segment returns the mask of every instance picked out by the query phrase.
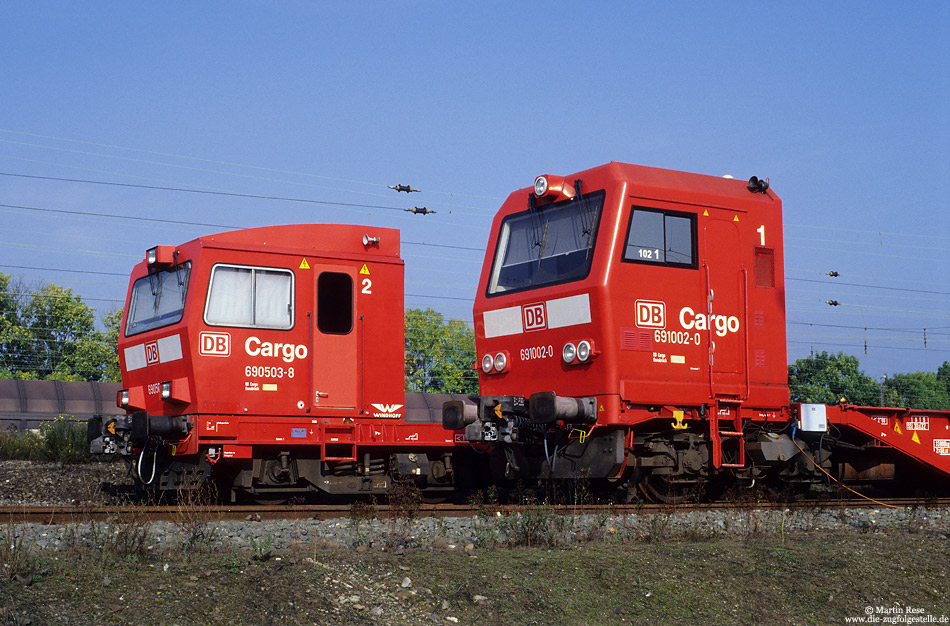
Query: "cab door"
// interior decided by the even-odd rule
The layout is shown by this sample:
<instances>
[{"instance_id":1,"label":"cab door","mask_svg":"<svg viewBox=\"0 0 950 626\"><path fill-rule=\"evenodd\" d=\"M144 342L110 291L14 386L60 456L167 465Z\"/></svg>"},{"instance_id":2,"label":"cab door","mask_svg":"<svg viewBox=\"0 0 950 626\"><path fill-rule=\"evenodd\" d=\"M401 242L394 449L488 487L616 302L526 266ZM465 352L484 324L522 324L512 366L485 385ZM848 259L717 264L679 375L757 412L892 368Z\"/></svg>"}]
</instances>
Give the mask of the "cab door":
<instances>
[{"instance_id":1,"label":"cab door","mask_svg":"<svg viewBox=\"0 0 950 626\"><path fill-rule=\"evenodd\" d=\"M357 283L355 270L344 266L318 266L314 267L316 301L315 306L316 314L313 322L313 389L312 406L317 409L356 409L361 382L359 378L358 360L358 336L355 289Z\"/></svg>"},{"instance_id":2,"label":"cab door","mask_svg":"<svg viewBox=\"0 0 950 626\"><path fill-rule=\"evenodd\" d=\"M744 396L745 366L745 300L742 287L742 275L739 258L739 231L733 223L716 219L707 221L705 229L704 273L707 285L706 295L707 301L709 366L713 395ZM731 317L735 318L733 324L726 320Z\"/></svg>"}]
</instances>

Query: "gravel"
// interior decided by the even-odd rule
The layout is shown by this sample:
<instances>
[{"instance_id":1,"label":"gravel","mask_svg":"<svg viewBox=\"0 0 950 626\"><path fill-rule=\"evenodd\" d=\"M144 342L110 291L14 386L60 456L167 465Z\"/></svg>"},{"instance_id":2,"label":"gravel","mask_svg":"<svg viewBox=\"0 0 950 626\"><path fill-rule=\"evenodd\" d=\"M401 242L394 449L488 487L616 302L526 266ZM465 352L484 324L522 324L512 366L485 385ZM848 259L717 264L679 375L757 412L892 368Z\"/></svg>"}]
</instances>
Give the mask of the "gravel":
<instances>
[{"instance_id":1,"label":"gravel","mask_svg":"<svg viewBox=\"0 0 950 626\"><path fill-rule=\"evenodd\" d=\"M0 506L104 505L121 504L124 498L122 491L132 487L133 481L124 462L119 461L70 465L14 460L0 461Z\"/></svg>"},{"instance_id":2,"label":"gravel","mask_svg":"<svg viewBox=\"0 0 950 626\"><path fill-rule=\"evenodd\" d=\"M507 544L531 544L564 545L601 538L615 538L619 540L653 540L726 536L780 535L786 533L832 531L854 529L865 532L887 529L920 533L946 533L950 527L950 508L817 508L680 511L618 515L580 514L557 517L540 507L523 515L412 519L363 516L355 519L319 520L258 520L251 516L244 521L199 522L186 513L178 522L149 522L147 542L151 550L184 547L200 547L215 550L271 550L277 552L313 546L395 551L422 547L453 551ZM122 503L121 489L132 484L123 463L102 463L68 466L3 460L0 464L0 505L30 506L61 505L106 505ZM40 547L63 548L75 537L91 530L89 524L51 525L27 524L19 526ZM98 524L95 532L123 532L125 525Z\"/></svg>"},{"instance_id":3,"label":"gravel","mask_svg":"<svg viewBox=\"0 0 950 626\"><path fill-rule=\"evenodd\" d=\"M555 515L541 506L510 516L481 514L473 517L409 519L354 506L354 517L335 520L283 520L203 521L186 509L176 522L124 521L51 525L22 523L0 527L6 552L7 581L0 581L0 624L76 623L81 624L176 623L387 624L499 623L502 615L527 615L540 606L545 614L575 610L556 603L567 594L588 599L603 585L617 607L596 623L655 623L655 615L682 618L678 611L685 605L694 619L712 605L718 623L745 623L744 610L762 611L795 597L797 611L820 610L810 624L832 616L858 614L868 602L891 601L879 588L935 613L945 605L946 574L939 556L925 562L922 555L943 554L950 538L950 508L828 508L644 512L621 515L597 514ZM123 465L107 463L73 466L0 461L0 505L114 504L123 498L102 485L131 485ZM708 600L692 598L706 587L728 590L746 577L751 587L720 601L718 592ZM849 581L805 563L830 567L828 559L862 573ZM890 580L895 562L904 576L917 576L895 591L878 580ZM788 596L805 575L820 592ZM868 578L872 582L853 599L841 596ZM624 554L609 572L596 563ZM632 571L638 572L633 583L611 586ZM891 547L878 566L869 555ZM542 550L498 550L507 546L533 546ZM591 623L577 614L563 623ZM16 568L15 552L26 559ZM548 620L509 623L557 623Z\"/></svg>"}]
</instances>

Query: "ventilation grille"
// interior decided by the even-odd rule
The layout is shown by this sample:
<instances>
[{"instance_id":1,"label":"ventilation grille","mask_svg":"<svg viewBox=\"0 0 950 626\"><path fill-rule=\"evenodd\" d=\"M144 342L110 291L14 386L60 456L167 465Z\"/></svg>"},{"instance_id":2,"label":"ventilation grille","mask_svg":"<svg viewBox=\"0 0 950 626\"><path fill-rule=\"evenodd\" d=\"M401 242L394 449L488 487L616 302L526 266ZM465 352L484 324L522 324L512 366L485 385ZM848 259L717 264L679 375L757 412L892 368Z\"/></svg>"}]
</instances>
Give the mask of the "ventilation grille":
<instances>
[{"instance_id":1,"label":"ventilation grille","mask_svg":"<svg viewBox=\"0 0 950 626\"><path fill-rule=\"evenodd\" d=\"M755 280L757 287L775 287L774 249L766 248L755 248L754 261Z\"/></svg>"}]
</instances>

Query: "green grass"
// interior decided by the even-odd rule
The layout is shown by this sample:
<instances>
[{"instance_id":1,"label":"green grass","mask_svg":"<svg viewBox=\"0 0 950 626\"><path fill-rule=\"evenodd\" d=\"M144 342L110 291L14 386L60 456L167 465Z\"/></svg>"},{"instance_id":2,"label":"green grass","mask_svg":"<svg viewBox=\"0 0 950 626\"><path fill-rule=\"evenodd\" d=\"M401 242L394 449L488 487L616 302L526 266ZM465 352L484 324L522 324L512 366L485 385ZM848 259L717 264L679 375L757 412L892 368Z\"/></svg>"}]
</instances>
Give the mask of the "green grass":
<instances>
[{"instance_id":1,"label":"green grass","mask_svg":"<svg viewBox=\"0 0 950 626\"><path fill-rule=\"evenodd\" d=\"M576 546L475 550L474 556L459 550L408 550L404 555L302 546L259 560L254 552L141 554L112 559L108 570L79 551L31 553L35 569L32 585L0 581L0 623L16 623L28 614L34 624L176 624L180 626L218 624L432 624L452 615L462 624L494 625L731 624L844 624L846 618L863 616L867 606L912 606L938 618L950 614L950 583L946 567L948 540L944 534L839 533L745 538L622 542L609 538ZM411 596L398 598L404 576L412 579ZM340 599L355 595L359 602Z\"/></svg>"}]
</instances>

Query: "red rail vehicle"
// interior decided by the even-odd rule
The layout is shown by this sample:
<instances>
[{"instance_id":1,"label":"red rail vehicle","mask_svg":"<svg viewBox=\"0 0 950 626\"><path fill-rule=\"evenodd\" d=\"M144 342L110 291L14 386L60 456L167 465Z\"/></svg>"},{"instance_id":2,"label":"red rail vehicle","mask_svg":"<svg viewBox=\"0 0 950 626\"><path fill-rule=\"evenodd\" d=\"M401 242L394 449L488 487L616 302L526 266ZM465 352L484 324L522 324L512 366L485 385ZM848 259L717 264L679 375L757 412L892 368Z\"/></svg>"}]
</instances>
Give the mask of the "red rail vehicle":
<instances>
[{"instance_id":1,"label":"red rail vehicle","mask_svg":"<svg viewBox=\"0 0 950 626\"><path fill-rule=\"evenodd\" d=\"M491 474L500 482L582 478L622 496L637 486L661 501L730 482L806 485L832 480L910 483L933 474L945 490L950 472L950 412L790 403L787 383L781 201L762 179L743 181L613 163L567 176L539 176L533 187L513 192L495 217L473 309L481 395L471 398L404 393L403 268L397 230L351 226L280 226L229 232L151 249L133 271L118 345L123 381L118 403L128 414L89 422L92 450L126 456L143 482L161 489L195 488L211 478L235 496L305 493L383 494L395 478L411 479L424 489L448 490Z\"/></svg>"},{"instance_id":2,"label":"red rail vehicle","mask_svg":"<svg viewBox=\"0 0 950 626\"><path fill-rule=\"evenodd\" d=\"M424 489L449 490L471 444L455 449L456 434L446 432L440 422L441 406L450 396L404 393L403 265L398 230L347 225L302 225L256 228L202 237L182 245L152 247L132 273L118 345L123 385L117 402L128 414L90 423L92 451L121 454L132 461L141 482L162 489L196 488L211 477L234 495L262 496L317 491L334 494L385 494L393 477L414 480Z\"/></svg>"},{"instance_id":3,"label":"red rail vehicle","mask_svg":"<svg viewBox=\"0 0 950 626\"><path fill-rule=\"evenodd\" d=\"M786 364L782 205L765 180L742 181L614 163L566 176L539 176L532 187L513 192L495 216L474 307L481 395L473 405L451 400L444 406L443 423L451 431L465 427L465 440L492 446L492 470L496 479L585 478L620 487L639 485L658 499L675 498L699 485L738 480L747 485L759 480L804 484L836 479L852 481L909 479L932 470L946 486L950 472L950 412L790 404Z\"/></svg>"}]
</instances>

